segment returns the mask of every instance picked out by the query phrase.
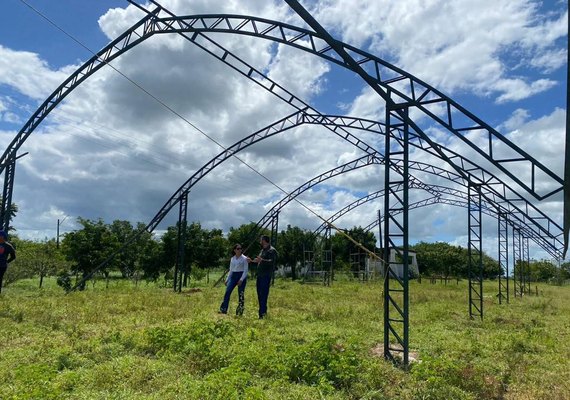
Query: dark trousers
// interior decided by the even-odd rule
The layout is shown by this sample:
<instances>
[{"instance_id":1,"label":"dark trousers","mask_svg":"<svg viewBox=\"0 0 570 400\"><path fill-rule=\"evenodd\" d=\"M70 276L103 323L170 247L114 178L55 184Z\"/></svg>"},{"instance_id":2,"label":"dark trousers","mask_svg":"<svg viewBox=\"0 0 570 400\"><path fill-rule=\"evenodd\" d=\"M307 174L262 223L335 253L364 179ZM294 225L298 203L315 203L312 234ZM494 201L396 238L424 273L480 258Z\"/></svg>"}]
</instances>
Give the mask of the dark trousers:
<instances>
[{"instance_id":1,"label":"dark trousers","mask_svg":"<svg viewBox=\"0 0 570 400\"><path fill-rule=\"evenodd\" d=\"M0 293L1 293L3 282L3 277L6 271L7 271L7 267L1 267L0 265Z\"/></svg>"},{"instance_id":2,"label":"dark trousers","mask_svg":"<svg viewBox=\"0 0 570 400\"><path fill-rule=\"evenodd\" d=\"M271 281L271 275L257 275L256 286L259 305L259 317L262 318L266 315L267 311L267 303Z\"/></svg>"},{"instance_id":3,"label":"dark trousers","mask_svg":"<svg viewBox=\"0 0 570 400\"><path fill-rule=\"evenodd\" d=\"M244 280L241 285L237 286L238 283L243 273L241 272L232 272L229 277L226 288L226 290L223 301L220 307L220 312L227 313L228 308L231 295L233 291L236 286L238 287L238 306L236 310L236 315L242 315L244 310L244 293L247 281L247 279Z\"/></svg>"}]
</instances>

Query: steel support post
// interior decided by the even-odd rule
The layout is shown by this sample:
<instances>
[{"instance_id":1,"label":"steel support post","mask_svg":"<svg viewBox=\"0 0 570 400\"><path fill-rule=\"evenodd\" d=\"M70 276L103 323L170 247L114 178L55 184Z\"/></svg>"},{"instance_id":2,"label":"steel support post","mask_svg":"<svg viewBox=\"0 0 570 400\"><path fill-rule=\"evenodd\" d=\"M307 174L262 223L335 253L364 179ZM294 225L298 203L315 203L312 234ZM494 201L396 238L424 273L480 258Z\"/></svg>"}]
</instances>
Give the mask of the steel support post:
<instances>
[{"instance_id":1,"label":"steel support post","mask_svg":"<svg viewBox=\"0 0 570 400\"><path fill-rule=\"evenodd\" d=\"M408 288L409 272L408 211L409 200L408 195L409 139L408 110L407 106L401 109L404 118L387 104L386 108L385 166L384 228L384 261L385 265L383 302L384 310L384 358L396 362L396 354L401 354L401 360L406 367L409 363L409 297ZM401 169L388 168L396 160L404 161ZM399 129L402 136L401 141L391 140L391 136ZM397 256L393 260L389 257L391 248L395 250Z\"/></svg>"},{"instance_id":2,"label":"steel support post","mask_svg":"<svg viewBox=\"0 0 570 400\"><path fill-rule=\"evenodd\" d=\"M304 243L303 245L303 267L305 270L305 275L309 272L313 273L312 272L314 269L314 252L312 249L308 251Z\"/></svg>"},{"instance_id":3,"label":"steel support post","mask_svg":"<svg viewBox=\"0 0 570 400\"><path fill-rule=\"evenodd\" d=\"M184 276L187 276L187 269L185 263L185 250L187 219L187 213L188 193L184 193L180 199L179 206L178 233L177 236L177 252L174 276L174 291L181 292L184 280Z\"/></svg>"},{"instance_id":4,"label":"steel support post","mask_svg":"<svg viewBox=\"0 0 570 400\"><path fill-rule=\"evenodd\" d=\"M271 220L271 230L270 243L274 248L277 246L278 226L279 212L276 212L273 216ZM274 268L272 272L271 284L274 285L275 281L275 270L276 266L274 266Z\"/></svg>"},{"instance_id":5,"label":"steel support post","mask_svg":"<svg viewBox=\"0 0 570 400\"><path fill-rule=\"evenodd\" d=\"M526 294L530 296L532 294L531 290L530 273L530 261L529 242L529 238L523 235L522 241L523 245L523 249L524 265L525 266L524 273L524 285L523 290Z\"/></svg>"},{"instance_id":6,"label":"steel support post","mask_svg":"<svg viewBox=\"0 0 570 400\"><path fill-rule=\"evenodd\" d=\"M480 186L469 183L468 188L468 269L469 291L469 314L471 318L478 317L483 320L483 274L482 251L482 226L481 195Z\"/></svg>"},{"instance_id":7,"label":"steel support post","mask_svg":"<svg viewBox=\"0 0 570 400\"><path fill-rule=\"evenodd\" d=\"M513 227L513 279L514 284L513 286L513 290L515 297L523 295L522 272L524 268L523 263L521 251L521 234L519 229Z\"/></svg>"},{"instance_id":8,"label":"steel support post","mask_svg":"<svg viewBox=\"0 0 570 400\"><path fill-rule=\"evenodd\" d=\"M274 247L278 246L277 245L278 229L279 216L279 212L277 212L272 216L271 223L271 231L270 244Z\"/></svg>"},{"instance_id":9,"label":"steel support post","mask_svg":"<svg viewBox=\"0 0 570 400\"><path fill-rule=\"evenodd\" d=\"M323 279L323 284L329 286L333 278L333 271L332 248L332 237L331 228L329 224L324 232L324 239L322 243L321 252L321 270L325 272Z\"/></svg>"},{"instance_id":10,"label":"steel support post","mask_svg":"<svg viewBox=\"0 0 570 400\"><path fill-rule=\"evenodd\" d=\"M11 215L12 196L14 183L14 179L16 160L16 154L12 153L7 160L5 171L3 192L1 204L0 215L0 219L1 229L7 233L9 232L9 227Z\"/></svg>"},{"instance_id":11,"label":"steel support post","mask_svg":"<svg viewBox=\"0 0 570 400\"><path fill-rule=\"evenodd\" d=\"M508 253L508 225L505 213L499 212L498 215L498 256L500 271L498 278L499 284L498 300L500 305L504 301L509 302L509 276Z\"/></svg>"}]
</instances>

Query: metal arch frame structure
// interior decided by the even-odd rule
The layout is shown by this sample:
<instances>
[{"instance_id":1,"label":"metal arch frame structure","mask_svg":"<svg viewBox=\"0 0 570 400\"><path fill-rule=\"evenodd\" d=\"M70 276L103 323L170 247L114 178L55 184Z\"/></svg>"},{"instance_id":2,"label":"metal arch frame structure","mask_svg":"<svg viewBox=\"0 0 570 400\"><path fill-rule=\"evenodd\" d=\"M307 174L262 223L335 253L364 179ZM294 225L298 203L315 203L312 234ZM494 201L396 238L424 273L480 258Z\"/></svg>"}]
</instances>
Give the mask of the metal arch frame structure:
<instances>
[{"instance_id":1,"label":"metal arch frame structure","mask_svg":"<svg viewBox=\"0 0 570 400\"><path fill-rule=\"evenodd\" d=\"M158 7L154 12L149 14L112 42L82 66L53 92L31 117L8 147L0 160L0 172L2 172L6 164L2 162L15 154L21 145L51 110L69 94L80 83L104 65L136 45L157 33L172 33L193 32L193 36L189 40L251 79L298 109L310 109L307 104L298 99L248 65L245 71L228 62L228 58L234 58L242 67L247 65L204 35L203 32L227 32L262 37L309 51L328 60L344 66L340 61L322 51L317 51L316 44L319 37L310 31L273 21L250 17L217 15L209 16L181 17L158 19L157 14L165 9ZM443 151L460 166L461 176L482 182L490 187L501 185L500 189L503 193L497 193L504 203L525 201L525 199L479 166L441 146L429 146L425 146L426 138L420 135L417 139L420 147L425 150L432 147L432 155ZM429 93L437 94L442 99L425 101L426 105L443 101L449 102L448 109L459 106L434 89L409 75L410 84L420 85L427 88L417 101L425 100ZM528 202L525 202L526 212L521 212L532 220L531 213L537 214L535 223L546 221L546 230L550 230L552 226L558 226ZM389 67L390 70L398 71L407 76L404 72L371 55L358 51L357 54L367 54L366 60ZM200 36L210 44L215 44L222 54L218 56L215 52L209 51L196 42ZM314 122L324 126L328 125L327 117L320 114ZM299 39L309 37L312 48L300 45ZM256 28L258 24L270 24L268 28L261 30ZM242 21L231 29L230 19ZM168 210L178 203L178 197L169 205ZM271 83L267 88L257 78ZM297 34L287 39L287 32L296 32ZM223 22L229 27L221 30L219 26ZM362 142L357 139L355 144L362 149ZM280 36L268 35L273 31L278 31ZM342 45L352 51L358 50L342 43ZM173 28L175 23L180 25L185 29ZM387 80L386 85L394 84L393 80ZM218 22L209 24L205 22L214 20ZM366 145L363 149L370 151L370 147ZM162 23L164 31L158 30ZM254 27L250 32L247 27ZM449 163L456 168L457 164ZM530 162L534 164L534 160L530 158ZM150 229L155 229L148 224ZM200 25L197 29L194 25ZM453 114L450 110L449 115Z\"/></svg>"},{"instance_id":2,"label":"metal arch frame structure","mask_svg":"<svg viewBox=\"0 0 570 400\"><path fill-rule=\"evenodd\" d=\"M199 46L197 39L202 38L210 44L215 43L203 34L209 32L222 32L261 37L308 51L325 59L350 69L345 62L330 54L332 50L331 46L316 47L318 43L325 44L324 39L316 33L290 25L259 18L231 15L216 15L158 18L158 14L165 9L158 6L153 12L147 15L99 52L75 72L46 99L27 122L5 151L0 160L0 173L4 171L8 159L13 156L22 144L54 107L58 104L77 86L97 70L131 48L157 33L193 33L191 41ZM530 162L533 170L542 170L562 185L563 181L531 157L459 105L435 89L402 70L372 55L335 40L336 45L341 47L347 51L360 56L359 65L374 65L375 76L368 76L379 86L385 88L389 93L407 100L410 105L418 108L438 122L444 122L428 111L428 105L445 102L448 120L443 126L460 138L481 154L482 150L467 140L461 133L483 128L488 131L490 144L494 138L503 142L522 156L516 159L494 160L491 151L485 157L536 198L541 200L562 190L562 186L542 196L529 189L534 188L534 178L529 188L518 177L504 171L503 163L523 160ZM419 142L427 141L436 153L445 153L444 160L458 160L450 163L466 180L472 180L490 185L499 183L480 167L434 143L419 129L420 134ZM479 128L454 128L451 117L459 113L467 118L480 124ZM409 81L411 97L407 97L402 91L397 89L397 82ZM256 81L278 96L284 89L271 81L268 87ZM259 78L259 71L249 68L241 72L253 79ZM308 107L305 103L295 104L301 100L288 97L288 104L297 105L298 109ZM219 58L227 62L228 58L236 58L230 52L224 51ZM502 188L506 197L517 194L506 186ZM381 79L381 70L387 77L397 73L397 78ZM424 88L420 95L415 95L419 88ZM514 201L518 201L523 198L516 195ZM223 51L221 46L217 45L218 51ZM238 59L242 66L247 64ZM282 98L290 95L286 93ZM539 220L545 216L538 216Z\"/></svg>"},{"instance_id":3,"label":"metal arch frame structure","mask_svg":"<svg viewBox=\"0 0 570 400\"><path fill-rule=\"evenodd\" d=\"M405 148L403 172L399 174L407 179L407 151L409 127L444 160L448 162L457 172L470 182L477 179L474 170L482 177L482 168L467 169L440 146L433 142L408 116L408 110L412 107L420 110L461 139L538 200L542 200L566 188L562 180L512 143L447 97L414 77L367 53L335 40L294 0L285 0L317 33L272 21L240 16L202 16L195 18L193 23L208 21L212 22L196 29L186 23L180 24L182 17L158 18L158 14L164 10L161 6L148 15L95 56L67 80L42 104L7 148L0 161L0 172L4 172L9 160L15 159L19 147L52 109L71 92L73 88L106 63L130 48L156 33L166 33L166 29L160 32L154 30L162 22L165 28L177 26L172 32L193 32L194 39L203 32L215 31L247 34L262 37L270 32L279 33L269 39L304 49L358 73L386 102L388 112L405 125L403 143L396 141L400 148ZM561 185L548 193L542 195L535 190L535 177L537 170ZM530 184L523 182L506 167L513 161L529 163L532 173ZM472 144L463 134L472 131L484 132L488 137L489 146L487 152ZM493 145L498 142L505 144L517 157L507 159L494 158ZM430 107L444 104L446 112L443 116L434 112ZM229 23L230 17L242 20L233 26ZM267 24L266 28L258 31L256 24ZM226 21L228 29L215 29ZM361 66L374 66L370 74ZM406 210L408 205L406 197L400 204ZM307 39L310 47L298 46ZM407 349L404 349L404 362L407 363ZM401 90L402 83L408 83L407 89ZM248 33L241 29L247 26L251 28ZM384 237L389 238L390 234L386 228ZM482 183L489 185L493 184L483 179ZM318 42L326 44L317 49ZM226 57L232 53L225 52L222 57ZM407 230L407 220L402 226ZM9 185L10 192L13 188L13 183ZM563 225L568 226L566 217ZM386 162L391 165L390 156ZM562 253L566 252L566 242ZM253 74L250 69L246 74ZM272 91L274 85L267 89ZM385 212L389 215L387 207Z\"/></svg>"}]
</instances>

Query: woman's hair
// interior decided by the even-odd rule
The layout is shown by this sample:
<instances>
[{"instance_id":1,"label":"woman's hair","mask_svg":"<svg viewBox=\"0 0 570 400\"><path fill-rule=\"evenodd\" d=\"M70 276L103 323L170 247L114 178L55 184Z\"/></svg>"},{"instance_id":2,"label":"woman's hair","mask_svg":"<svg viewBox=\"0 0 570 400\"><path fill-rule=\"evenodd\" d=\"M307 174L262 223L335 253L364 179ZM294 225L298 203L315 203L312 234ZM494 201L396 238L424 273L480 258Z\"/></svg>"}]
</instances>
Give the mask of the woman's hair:
<instances>
[{"instance_id":1,"label":"woman's hair","mask_svg":"<svg viewBox=\"0 0 570 400\"><path fill-rule=\"evenodd\" d=\"M239 248L243 247L240 245L242 244L236 243L232 248L231 254L234 255L235 255L235 251L237 247L241 247Z\"/></svg>"}]
</instances>

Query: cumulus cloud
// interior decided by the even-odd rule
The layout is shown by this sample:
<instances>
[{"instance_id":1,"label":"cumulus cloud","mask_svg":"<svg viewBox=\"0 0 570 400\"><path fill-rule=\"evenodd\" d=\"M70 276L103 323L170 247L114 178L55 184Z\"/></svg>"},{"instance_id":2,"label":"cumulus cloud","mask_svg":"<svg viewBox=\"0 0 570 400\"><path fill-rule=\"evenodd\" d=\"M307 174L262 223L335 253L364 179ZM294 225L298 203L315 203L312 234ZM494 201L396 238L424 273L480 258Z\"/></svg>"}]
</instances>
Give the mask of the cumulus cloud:
<instances>
[{"instance_id":1,"label":"cumulus cloud","mask_svg":"<svg viewBox=\"0 0 570 400\"><path fill-rule=\"evenodd\" d=\"M529 77L512 81L511 69L504 59L512 55L528 60L528 65L546 72L561 67L564 63L565 45L558 41L567 34L567 13L565 7L547 14L541 13L540 3L530 0L514 2L477 1L467 0L448 2L444 0L395 2L387 0L362 0L356 8L351 0L327 0L319 2L316 8L318 19L330 29L340 35L344 41L358 46L369 45L372 53L390 61L436 87L452 94L462 90L475 91L493 96L500 102L518 100L549 89L553 83L540 79L532 81Z\"/></svg>"}]
</instances>

